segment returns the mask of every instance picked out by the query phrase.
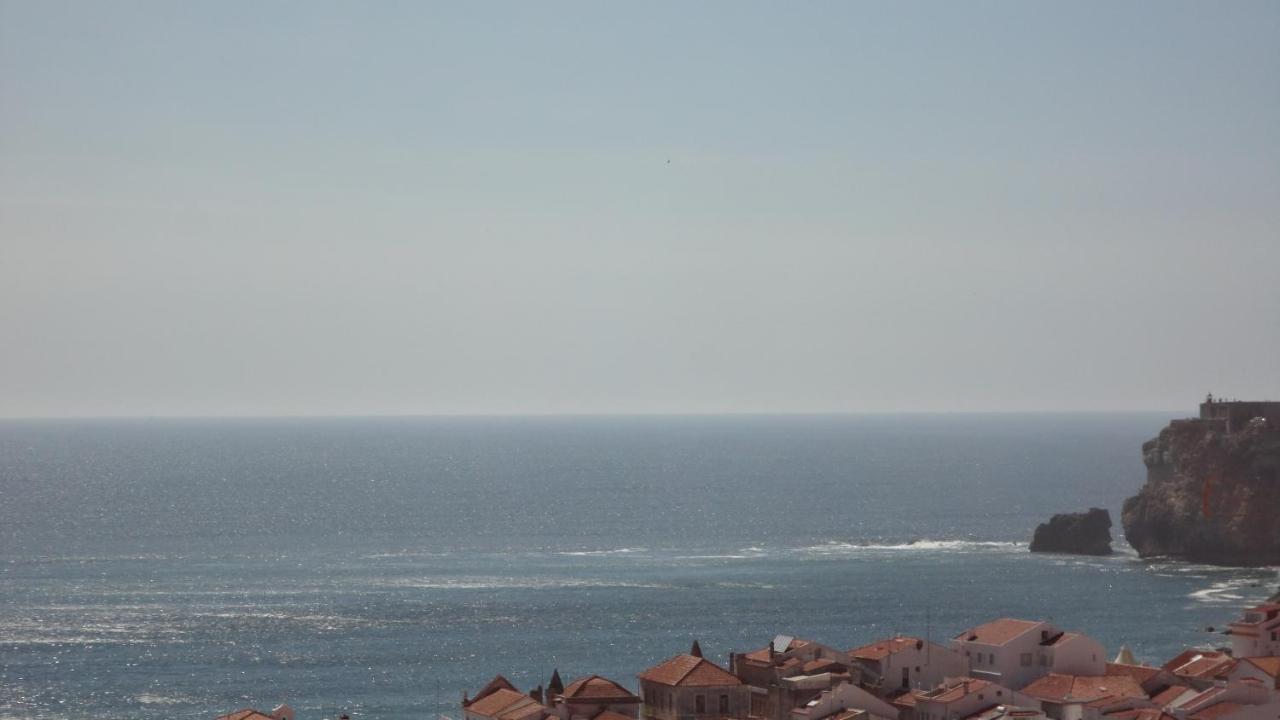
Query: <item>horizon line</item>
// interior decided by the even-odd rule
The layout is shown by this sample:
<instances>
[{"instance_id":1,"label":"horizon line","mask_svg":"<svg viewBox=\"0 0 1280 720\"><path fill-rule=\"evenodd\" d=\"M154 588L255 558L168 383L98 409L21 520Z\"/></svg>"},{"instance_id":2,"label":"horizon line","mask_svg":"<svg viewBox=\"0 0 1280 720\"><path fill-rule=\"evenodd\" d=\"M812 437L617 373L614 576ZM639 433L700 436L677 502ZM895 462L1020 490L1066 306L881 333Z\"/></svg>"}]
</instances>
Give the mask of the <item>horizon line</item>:
<instances>
[{"instance_id":1,"label":"horizon line","mask_svg":"<svg viewBox=\"0 0 1280 720\"><path fill-rule=\"evenodd\" d=\"M119 420L246 420L399 419L541 419L572 418L629 418L834 417L1006 415L1087 415L1168 414L1176 418L1181 411L1164 409L1093 409L1055 410L933 410L805 411L611 412L426 413L271 414L210 414L54 415L0 415L0 422L26 421Z\"/></svg>"}]
</instances>

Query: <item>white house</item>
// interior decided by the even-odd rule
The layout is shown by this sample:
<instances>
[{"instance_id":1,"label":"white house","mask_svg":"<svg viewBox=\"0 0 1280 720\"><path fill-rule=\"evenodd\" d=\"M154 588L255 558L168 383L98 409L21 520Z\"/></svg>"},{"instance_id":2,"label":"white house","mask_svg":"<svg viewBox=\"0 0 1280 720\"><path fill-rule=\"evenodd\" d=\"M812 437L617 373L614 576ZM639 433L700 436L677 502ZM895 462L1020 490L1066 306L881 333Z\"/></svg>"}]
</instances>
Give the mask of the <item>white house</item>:
<instances>
[{"instance_id":1,"label":"white house","mask_svg":"<svg viewBox=\"0 0 1280 720\"><path fill-rule=\"evenodd\" d=\"M915 637L900 636L879 641L850 650L849 655L862 672L864 683L886 692L893 688L914 689L935 687L946 678L966 675L967 667L961 655L954 649Z\"/></svg>"},{"instance_id":2,"label":"white house","mask_svg":"<svg viewBox=\"0 0 1280 720\"><path fill-rule=\"evenodd\" d=\"M1273 690L1280 691L1280 657L1272 656L1268 657L1246 657L1239 660L1226 672L1227 682L1253 681Z\"/></svg>"},{"instance_id":3,"label":"white house","mask_svg":"<svg viewBox=\"0 0 1280 720\"><path fill-rule=\"evenodd\" d=\"M987 680L968 678L951 678L932 690L913 692L914 701L913 720L958 720L1001 706L1007 708L1011 706L1024 709L1040 710L1042 704L1034 698Z\"/></svg>"},{"instance_id":4,"label":"white house","mask_svg":"<svg viewBox=\"0 0 1280 720\"><path fill-rule=\"evenodd\" d=\"M1232 653L1236 658L1267 656L1280 656L1280 603L1268 603L1247 610L1241 619L1229 624L1229 629L1232 645Z\"/></svg>"},{"instance_id":5,"label":"white house","mask_svg":"<svg viewBox=\"0 0 1280 720\"><path fill-rule=\"evenodd\" d=\"M1037 678L1051 672L1076 675L1101 676L1105 674L1106 660L1105 650L1100 643L1082 634L1062 631L1047 622L1002 618L970 629L955 636L952 645L968 665L970 676L995 682L1013 689L1021 689Z\"/></svg>"},{"instance_id":6,"label":"white house","mask_svg":"<svg viewBox=\"0 0 1280 720\"><path fill-rule=\"evenodd\" d=\"M849 682L842 682L822 692L803 706L792 710L791 715L792 720L821 720L853 710L866 711L866 716L874 720L898 720L899 712L896 707Z\"/></svg>"}]
</instances>

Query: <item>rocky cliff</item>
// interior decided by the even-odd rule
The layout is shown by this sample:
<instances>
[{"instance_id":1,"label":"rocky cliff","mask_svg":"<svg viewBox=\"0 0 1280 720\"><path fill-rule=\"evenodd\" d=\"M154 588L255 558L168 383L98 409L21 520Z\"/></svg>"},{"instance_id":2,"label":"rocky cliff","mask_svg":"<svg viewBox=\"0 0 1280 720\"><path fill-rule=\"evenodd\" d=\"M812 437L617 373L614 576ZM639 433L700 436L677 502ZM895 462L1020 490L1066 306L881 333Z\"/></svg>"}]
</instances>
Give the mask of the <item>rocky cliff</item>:
<instances>
[{"instance_id":1,"label":"rocky cliff","mask_svg":"<svg viewBox=\"0 0 1280 720\"><path fill-rule=\"evenodd\" d=\"M1088 512L1078 513L1055 514L1048 523L1043 523L1036 528L1030 547L1031 552L1047 552L1098 555L1108 555L1112 553L1110 528L1113 524L1108 510L1092 507Z\"/></svg>"},{"instance_id":2,"label":"rocky cliff","mask_svg":"<svg viewBox=\"0 0 1280 720\"><path fill-rule=\"evenodd\" d=\"M1229 434L1222 424L1200 420L1175 421L1142 446L1148 477L1138 495L1125 500L1121 518L1127 540L1143 557L1166 556L1216 564L1235 565L1280 564L1280 426L1258 418Z\"/></svg>"}]
</instances>

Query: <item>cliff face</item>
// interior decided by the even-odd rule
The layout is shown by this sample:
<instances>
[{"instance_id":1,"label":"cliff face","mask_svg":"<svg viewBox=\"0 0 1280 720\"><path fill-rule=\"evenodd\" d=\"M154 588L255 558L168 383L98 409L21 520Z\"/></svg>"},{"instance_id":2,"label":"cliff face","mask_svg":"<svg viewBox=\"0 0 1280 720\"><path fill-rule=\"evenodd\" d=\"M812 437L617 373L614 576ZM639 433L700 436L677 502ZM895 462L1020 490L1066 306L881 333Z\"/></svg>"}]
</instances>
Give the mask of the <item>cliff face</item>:
<instances>
[{"instance_id":1,"label":"cliff face","mask_svg":"<svg viewBox=\"0 0 1280 720\"><path fill-rule=\"evenodd\" d=\"M1049 522L1039 525L1036 529L1030 547L1030 552L1049 552L1097 555L1107 555L1112 553L1110 529L1113 525L1108 510L1092 507L1088 512L1080 513L1059 514L1052 516Z\"/></svg>"},{"instance_id":2,"label":"cliff face","mask_svg":"<svg viewBox=\"0 0 1280 720\"><path fill-rule=\"evenodd\" d=\"M1280 426L1259 419L1228 435L1220 425L1199 421L1175 421L1142 446L1148 476L1138 495L1125 500L1121 517L1126 539L1143 557L1166 556L1216 564L1235 565L1280 564Z\"/></svg>"}]
</instances>

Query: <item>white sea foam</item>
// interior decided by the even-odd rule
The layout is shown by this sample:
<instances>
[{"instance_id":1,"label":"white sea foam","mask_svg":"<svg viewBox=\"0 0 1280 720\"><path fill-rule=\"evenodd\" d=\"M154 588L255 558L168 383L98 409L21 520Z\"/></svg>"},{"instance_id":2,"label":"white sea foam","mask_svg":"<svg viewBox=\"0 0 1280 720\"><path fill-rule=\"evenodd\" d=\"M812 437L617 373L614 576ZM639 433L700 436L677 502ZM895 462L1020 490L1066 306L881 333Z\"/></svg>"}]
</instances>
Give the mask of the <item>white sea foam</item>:
<instances>
[{"instance_id":1,"label":"white sea foam","mask_svg":"<svg viewBox=\"0 0 1280 720\"><path fill-rule=\"evenodd\" d=\"M192 698L185 696L178 696L162 695L150 693L145 693L135 696L137 703L151 705L166 705L187 704L195 702Z\"/></svg>"},{"instance_id":2,"label":"white sea foam","mask_svg":"<svg viewBox=\"0 0 1280 720\"><path fill-rule=\"evenodd\" d=\"M569 556L599 556L622 555L647 552L647 548L641 547L632 548L625 547L621 548L594 550L568 551L559 552L558 555Z\"/></svg>"},{"instance_id":3,"label":"white sea foam","mask_svg":"<svg viewBox=\"0 0 1280 720\"><path fill-rule=\"evenodd\" d=\"M1191 592L1187 595L1194 600L1205 603L1242 603L1251 596L1258 596L1254 599L1261 599L1266 590L1259 591L1258 578L1250 576L1233 578L1216 582L1205 588Z\"/></svg>"},{"instance_id":4,"label":"white sea foam","mask_svg":"<svg viewBox=\"0 0 1280 720\"><path fill-rule=\"evenodd\" d=\"M1005 551L1025 548L1025 544L1016 542L922 539L905 543L888 544L880 543L856 543L833 541L797 549L802 554L826 556L850 555L871 552L934 552L941 551L960 552L983 551Z\"/></svg>"},{"instance_id":5,"label":"white sea foam","mask_svg":"<svg viewBox=\"0 0 1280 720\"><path fill-rule=\"evenodd\" d=\"M385 586L427 589L454 590L540 589L615 588L668 589L674 586L665 584L578 578L483 577L468 576L455 578L403 578L390 580L384 583Z\"/></svg>"}]
</instances>

